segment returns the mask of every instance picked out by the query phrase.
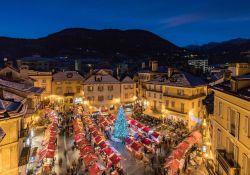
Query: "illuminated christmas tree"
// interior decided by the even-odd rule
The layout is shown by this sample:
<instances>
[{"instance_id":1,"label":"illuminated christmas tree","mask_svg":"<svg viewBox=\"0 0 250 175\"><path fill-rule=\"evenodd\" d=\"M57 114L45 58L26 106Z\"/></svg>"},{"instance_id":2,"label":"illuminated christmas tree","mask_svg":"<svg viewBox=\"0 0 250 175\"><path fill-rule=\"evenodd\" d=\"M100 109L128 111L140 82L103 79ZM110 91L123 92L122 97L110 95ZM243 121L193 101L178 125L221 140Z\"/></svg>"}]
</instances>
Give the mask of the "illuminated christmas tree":
<instances>
[{"instance_id":1,"label":"illuminated christmas tree","mask_svg":"<svg viewBox=\"0 0 250 175\"><path fill-rule=\"evenodd\" d=\"M113 137L118 139L122 139L121 140L127 137L128 135L128 126L126 118L124 114L124 112L122 106L120 106L118 110L118 114L116 120L114 128Z\"/></svg>"}]
</instances>

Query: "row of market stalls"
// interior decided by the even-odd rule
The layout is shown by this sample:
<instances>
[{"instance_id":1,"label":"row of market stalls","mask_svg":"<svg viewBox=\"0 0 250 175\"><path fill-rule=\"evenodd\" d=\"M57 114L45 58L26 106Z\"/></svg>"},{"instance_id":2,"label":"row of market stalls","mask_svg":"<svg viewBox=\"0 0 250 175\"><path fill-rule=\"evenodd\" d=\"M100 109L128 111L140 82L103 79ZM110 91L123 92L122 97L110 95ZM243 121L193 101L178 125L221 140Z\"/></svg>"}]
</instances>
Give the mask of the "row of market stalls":
<instances>
[{"instance_id":1,"label":"row of market stalls","mask_svg":"<svg viewBox=\"0 0 250 175\"><path fill-rule=\"evenodd\" d=\"M90 175L95 175L99 173L103 173L101 172L106 169L105 168L100 164L99 159L90 143L85 137L85 133L83 129L83 125L81 120L80 118L76 118L73 122L74 135L74 139L80 152L80 156L83 160L85 167L87 168Z\"/></svg>"},{"instance_id":2,"label":"row of market stalls","mask_svg":"<svg viewBox=\"0 0 250 175\"><path fill-rule=\"evenodd\" d=\"M51 123L46 127L44 138L41 144L42 144L42 146L40 150L39 148L38 155L38 165L42 166L41 167L37 174L52 174L50 173L54 172L54 166L55 160L54 158L57 145L57 139L58 121L58 115L55 111L47 109L46 114L48 117Z\"/></svg>"},{"instance_id":3,"label":"row of market stalls","mask_svg":"<svg viewBox=\"0 0 250 175\"><path fill-rule=\"evenodd\" d=\"M196 131L195 131L192 133L177 146L171 153L168 157L164 165L166 172L171 175L176 175L179 169L181 170L183 168L185 159L187 155L187 154L194 144L197 144L201 138L201 136L200 132Z\"/></svg>"},{"instance_id":4,"label":"row of market stalls","mask_svg":"<svg viewBox=\"0 0 250 175\"><path fill-rule=\"evenodd\" d=\"M76 142L80 151L80 155L82 158L86 167L88 168L89 174L94 175L103 173L103 171L105 171L109 170L111 166L116 166L120 163L121 157L121 156L109 143L106 139L103 134L89 117L84 117L82 122L81 118L76 118L73 123L74 131L75 142ZM82 114L85 116L90 116L87 114ZM83 122L85 127L83 128ZM112 174L116 174L114 171ZM81 116L83 115L78 115Z\"/></svg>"}]
</instances>

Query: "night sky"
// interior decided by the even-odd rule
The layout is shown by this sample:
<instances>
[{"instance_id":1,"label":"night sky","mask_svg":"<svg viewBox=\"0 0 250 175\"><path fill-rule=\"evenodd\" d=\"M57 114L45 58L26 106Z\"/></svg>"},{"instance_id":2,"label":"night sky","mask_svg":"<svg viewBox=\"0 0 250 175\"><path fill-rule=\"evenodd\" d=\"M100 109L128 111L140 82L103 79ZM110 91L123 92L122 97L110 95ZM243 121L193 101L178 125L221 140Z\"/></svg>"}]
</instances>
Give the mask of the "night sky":
<instances>
[{"instance_id":1,"label":"night sky","mask_svg":"<svg viewBox=\"0 0 250 175\"><path fill-rule=\"evenodd\" d=\"M6 36L23 38L38 38L66 28L78 27L98 29L112 28L123 29L145 29L151 31L172 42L180 46L192 44L201 44L213 41L222 41L239 37L246 38L250 38L250 0L156 0L129 0L125 1L119 0L31 0L1 0L0 5L0 36Z\"/></svg>"}]
</instances>

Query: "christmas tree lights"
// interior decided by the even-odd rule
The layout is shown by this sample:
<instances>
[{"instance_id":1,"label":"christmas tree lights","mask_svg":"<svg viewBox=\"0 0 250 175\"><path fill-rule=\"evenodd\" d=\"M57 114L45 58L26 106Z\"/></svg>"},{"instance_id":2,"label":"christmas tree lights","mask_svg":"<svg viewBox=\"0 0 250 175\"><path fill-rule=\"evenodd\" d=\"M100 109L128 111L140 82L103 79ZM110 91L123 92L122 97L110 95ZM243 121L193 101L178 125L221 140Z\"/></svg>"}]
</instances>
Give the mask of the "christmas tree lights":
<instances>
[{"instance_id":1,"label":"christmas tree lights","mask_svg":"<svg viewBox=\"0 0 250 175\"><path fill-rule=\"evenodd\" d=\"M121 140L127 137L128 135L128 126L126 118L124 114L124 111L121 105L118 110L118 112L114 128L113 137L118 138L116 139L121 139Z\"/></svg>"}]
</instances>

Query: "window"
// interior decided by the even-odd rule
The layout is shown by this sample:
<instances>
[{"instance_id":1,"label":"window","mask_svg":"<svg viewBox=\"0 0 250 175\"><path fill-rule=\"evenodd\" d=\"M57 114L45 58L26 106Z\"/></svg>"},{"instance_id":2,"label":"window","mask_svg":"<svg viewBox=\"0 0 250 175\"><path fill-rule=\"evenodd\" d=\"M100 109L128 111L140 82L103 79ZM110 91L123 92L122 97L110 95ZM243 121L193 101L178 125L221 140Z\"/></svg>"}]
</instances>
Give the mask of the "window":
<instances>
[{"instance_id":1,"label":"window","mask_svg":"<svg viewBox=\"0 0 250 175\"><path fill-rule=\"evenodd\" d=\"M201 101L199 99L198 103L198 107L201 107Z\"/></svg>"},{"instance_id":2,"label":"window","mask_svg":"<svg viewBox=\"0 0 250 175\"><path fill-rule=\"evenodd\" d=\"M98 96L98 101L103 101L104 99L104 97L102 96Z\"/></svg>"},{"instance_id":3,"label":"window","mask_svg":"<svg viewBox=\"0 0 250 175\"><path fill-rule=\"evenodd\" d=\"M79 93L81 92L81 87L79 86L76 87L76 92Z\"/></svg>"},{"instance_id":4,"label":"window","mask_svg":"<svg viewBox=\"0 0 250 175\"><path fill-rule=\"evenodd\" d=\"M156 93L154 93L154 98L156 98Z\"/></svg>"},{"instance_id":5,"label":"window","mask_svg":"<svg viewBox=\"0 0 250 175\"><path fill-rule=\"evenodd\" d=\"M165 104L165 108L168 108L169 106L169 100L166 100Z\"/></svg>"},{"instance_id":6,"label":"window","mask_svg":"<svg viewBox=\"0 0 250 175\"><path fill-rule=\"evenodd\" d=\"M134 85L130 85L130 89L133 89L134 87Z\"/></svg>"},{"instance_id":7,"label":"window","mask_svg":"<svg viewBox=\"0 0 250 175\"><path fill-rule=\"evenodd\" d=\"M128 86L126 85L124 85L124 89L128 89Z\"/></svg>"},{"instance_id":8,"label":"window","mask_svg":"<svg viewBox=\"0 0 250 175\"><path fill-rule=\"evenodd\" d=\"M217 148L220 148L222 144L222 134L220 129L218 129L217 132L217 145L216 143Z\"/></svg>"},{"instance_id":9,"label":"window","mask_svg":"<svg viewBox=\"0 0 250 175\"><path fill-rule=\"evenodd\" d=\"M12 72L6 72L6 77L8 78L12 78Z\"/></svg>"},{"instance_id":10,"label":"window","mask_svg":"<svg viewBox=\"0 0 250 175\"><path fill-rule=\"evenodd\" d=\"M125 93L125 99L129 98L128 97L128 93Z\"/></svg>"},{"instance_id":11,"label":"window","mask_svg":"<svg viewBox=\"0 0 250 175\"><path fill-rule=\"evenodd\" d=\"M250 169L250 162L248 156L246 154L242 154L242 174L245 175L249 175Z\"/></svg>"},{"instance_id":12,"label":"window","mask_svg":"<svg viewBox=\"0 0 250 175\"><path fill-rule=\"evenodd\" d=\"M192 108L194 109L195 104L196 103L192 102Z\"/></svg>"},{"instance_id":13,"label":"window","mask_svg":"<svg viewBox=\"0 0 250 175\"><path fill-rule=\"evenodd\" d=\"M73 98L70 98L70 103L73 103Z\"/></svg>"},{"instance_id":14,"label":"window","mask_svg":"<svg viewBox=\"0 0 250 175\"><path fill-rule=\"evenodd\" d=\"M42 83L46 83L46 79L42 79Z\"/></svg>"},{"instance_id":15,"label":"window","mask_svg":"<svg viewBox=\"0 0 250 175\"><path fill-rule=\"evenodd\" d=\"M95 76L95 81L101 82L102 80L102 76Z\"/></svg>"},{"instance_id":16,"label":"window","mask_svg":"<svg viewBox=\"0 0 250 175\"><path fill-rule=\"evenodd\" d=\"M87 86L87 90L89 91L93 91L94 89L94 87L92 86Z\"/></svg>"},{"instance_id":17,"label":"window","mask_svg":"<svg viewBox=\"0 0 250 175\"><path fill-rule=\"evenodd\" d=\"M181 103L181 112L184 113L184 103Z\"/></svg>"},{"instance_id":18,"label":"window","mask_svg":"<svg viewBox=\"0 0 250 175\"><path fill-rule=\"evenodd\" d=\"M151 97L151 93L149 92L148 91L148 96Z\"/></svg>"},{"instance_id":19,"label":"window","mask_svg":"<svg viewBox=\"0 0 250 175\"><path fill-rule=\"evenodd\" d=\"M89 96L88 95L87 100L91 102L92 101L94 101L94 96Z\"/></svg>"},{"instance_id":20,"label":"window","mask_svg":"<svg viewBox=\"0 0 250 175\"><path fill-rule=\"evenodd\" d=\"M73 92L72 87L66 87L66 93L72 93Z\"/></svg>"},{"instance_id":21,"label":"window","mask_svg":"<svg viewBox=\"0 0 250 175\"><path fill-rule=\"evenodd\" d=\"M108 91L112 91L113 89L113 85L109 85L108 87Z\"/></svg>"},{"instance_id":22,"label":"window","mask_svg":"<svg viewBox=\"0 0 250 175\"><path fill-rule=\"evenodd\" d=\"M113 95L109 95L107 96L108 100L112 100L113 99Z\"/></svg>"},{"instance_id":23,"label":"window","mask_svg":"<svg viewBox=\"0 0 250 175\"><path fill-rule=\"evenodd\" d=\"M249 137L249 118L250 117L246 116L244 118L244 124L243 128L244 134L245 136Z\"/></svg>"},{"instance_id":24,"label":"window","mask_svg":"<svg viewBox=\"0 0 250 175\"><path fill-rule=\"evenodd\" d=\"M58 95L62 94L62 88L61 87L57 87L56 90L56 94Z\"/></svg>"},{"instance_id":25,"label":"window","mask_svg":"<svg viewBox=\"0 0 250 175\"><path fill-rule=\"evenodd\" d=\"M162 90L162 86L158 86L160 87L160 93Z\"/></svg>"},{"instance_id":26,"label":"window","mask_svg":"<svg viewBox=\"0 0 250 175\"><path fill-rule=\"evenodd\" d=\"M175 102L173 100L171 103L171 107L174 108L175 106Z\"/></svg>"},{"instance_id":27,"label":"window","mask_svg":"<svg viewBox=\"0 0 250 175\"><path fill-rule=\"evenodd\" d=\"M162 98L162 94L160 92L159 97L161 100Z\"/></svg>"},{"instance_id":28,"label":"window","mask_svg":"<svg viewBox=\"0 0 250 175\"><path fill-rule=\"evenodd\" d=\"M103 91L104 87L103 89L103 86L98 86L98 91Z\"/></svg>"},{"instance_id":29,"label":"window","mask_svg":"<svg viewBox=\"0 0 250 175\"><path fill-rule=\"evenodd\" d=\"M222 117L222 102L219 102L218 105L218 116Z\"/></svg>"},{"instance_id":30,"label":"window","mask_svg":"<svg viewBox=\"0 0 250 175\"><path fill-rule=\"evenodd\" d=\"M227 121L227 129L231 134L237 138L239 137L239 120L240 114L236 111L230 108L228 108Z\"/></svg>"}]
</instances>

